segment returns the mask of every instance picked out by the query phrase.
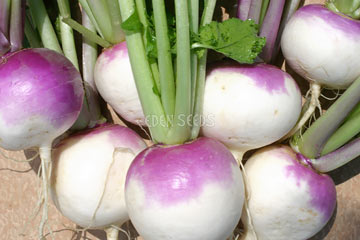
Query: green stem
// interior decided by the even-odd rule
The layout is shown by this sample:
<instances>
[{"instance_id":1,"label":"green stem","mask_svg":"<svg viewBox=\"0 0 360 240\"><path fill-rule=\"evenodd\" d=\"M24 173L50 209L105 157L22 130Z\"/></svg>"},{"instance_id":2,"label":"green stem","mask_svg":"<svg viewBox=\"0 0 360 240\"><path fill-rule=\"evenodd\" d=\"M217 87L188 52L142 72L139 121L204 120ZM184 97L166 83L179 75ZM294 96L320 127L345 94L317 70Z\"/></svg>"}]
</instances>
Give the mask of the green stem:
<instances>
[{"instance_id":1,"label":"green stem","mask_svg":"<svg viewBox=\"0 0 360 240\"><path fill-rule=\"evenodd\" d=\"M38 48L42 47L41 41L39 37L37 32L36 31L33 27L29 18L29 16L30 15L26 14L25 21L25 27L24 29L25 35L32 49L33 48Z\"/></svg>"},{"instance_id":2,"label":"green stem","mask_svg":"<svg viewBox=\"0 0 360 240\"><path fill-rule=\"evenodd\" d=\"M263 0L261 10L259 24L261 26L265 17L268 7L270 1L268 0Z\"/></svg>"},{"instance_id":3,"label":"green stem","mask_svg":"<svg viewBox=\"0 0 360 240\"><path fill-rule=\"evenodd\" d=\"M69 5L69 1L67 0L58 0L58 5L60 12L61 17L60 26L61 39L62 47L64 54L73 64L79 71L79 66L76 49L74 37L73 30L69 25L62 21L63 18L71 18L70 8Z\"/></svg>"},{"instance_id":4,"label":"green stem","mask_svg":"<svg viewBox=\"0 0 360 240\"><path fill-rule=\"evenodd\" d=\"M10 8L11 4L10 0L1 0L0 3L0 30L7 39L9 37L8 33L9 27L9 20Z\"/></svg>"},{"instance_id":5,"label":"green stem","mask_svg":"<svg viewBox=\"0 0 360 240\"><path fill-rule=\"evenodd\" d=\"M203 15L202 16L201 22L201 26L206 26L204 25L210 24L213 18L215 8L217 0L207 0L206 3Z\"/></svg>"},{"instance_id":6,"label":"green stem","mask_svg":"<svg viewBox=\"0 0 360 240\"><path fill-rule=\"evenodd\" d=\"M309 158L315 158L319 157L326 142L343 121L349 113L360 100L360 77L352 83L350 87L346 90L340 98L336 100L326 112L318 119L311 126L303 135L299 140L297 144L301 153L305 156Z\"/></svg>"},{"instance_id":7,"label":"green stem","mask_svg":"<svg viewBox=\"0 0 360 240\"><path fill-rule=\"evenodd\" d=\"M192 49L191 54L191 106L192 114L194 111L195 104L197 75L198 58L196 53ZM199 27L199 0L188 0L188 5L190 8L190 16L189 14L190 22L190 31L196 34L198 33Z\"/></svg>"},{"instance_id":8,"label":"green stem","mask_svg":"<svg viewBox=\"0 0 360 240\"><path fill-rule=\"evenodd\" d=\"M202 116L204 97L205 84L206 74L207 51L208 50L205 50L205 52L201 58L199 59L197 79L196 92L195 104L193 114L193 120L191 132L191 139L195 139L198 137L200 130L202 122L201 116Z\"/></svg>"},{"instance_id":9,"label":"green stem","mask_svg":"<svg viewBox=\"0 0 360 240\"><path fill-rule=\"evenodd\" d=\"M345 119L345 122L350 120L355 117L357 117L360 113L360 103L356 105L356 106L349 114Z\"/></svg>"},{"instance_id":10,"label":"green stem","mask_svg":"<svg viewBox=\"0 0 360 240\"><path fill-rule=\"evenodd\" d=\"M206 72L207 52L206 49L204 54L199 60L197 71L197 79L195 99L195 104L193 112L193 122L191 132L191 139L195 139L198 135L201 127L201 116L203 107ZM205 26L211 22L213 17L214 11L216 4L216 0L207 0L202 17L201 22L201 26Z\"/></svg>"},{"instance_id":11,"label":"green stem","mask_svg":"<svg viewBox=\"0 0 360 240\"><path fill-rule=\"evenodd\" d=\"M177 36L177 56L176 60L177 64L176 77L176 91L175 114L173 124L169 136L170 142L178 144L183 143L191 138L191 129L190 127L191 123L188 119L191 114L191 83L190 40L190 31L188 9L188 1L175 1L176 30Z\"/></svg>"},{"instance_id":12,"label":"green stem","mask_svg":"<svg viewBox=\"0 0 360 240\"><path fill-rule=\"evenodd\" d=\"M127 46L137 89L144 113L154 142L168 143L167 133L169 129L158 121L165 118L164 111L162 106L160 97L153 92L154 82L149 62L148 62L141 32L137 32L126 35ZM119 0L122 19L123 22L131 16L136 10L134 0Z\"/></svg>"},{"instance_id":13,"label":"green stem","mask_svg":"<svg viewBox=\"0 0 360 240\"><path fill-rule=\"evenodd\" d=\"M326 143L320 155L324 155L333 151L337 149L346 143L360 132L360 111L359 113L360 108L360 104L359 103L356 107L350 114L345 121L340 127L329 139Z\"/></svg>"},{"instance_id":14,"label":"green stem","mask_svg":"<svg viewBox=\"0 0 360 240\"><path fill-rule=\"evenodd\" d=\"M68 18L64 18L61 20L70 26L75 30L91 41L95 42L96 43L104 48L107 48L111 46L111 44L97 35L97 34L87 29L72 19Z\"/></svg>"},{"instance_id":15,"label":"green stem","mask_svg":"<svg viewBox=\"0 0 360 240\"><path fill-rule=\"evenodd\" d=\"M143 34L143 40L146 46L147 42L147 38L146 35L149 27L149 23L147 17L146 8L146 4L144 0L135 0L137 10L139 18L144 27L145 30ZM156 87L157 91L161 94L160 85L160 76L157 62L155 61L154 61L150 63L150 65L151 69Z\"/></svg>"},{"instance_id":16,"label":"green stem","mask_svg":"<svg viewBox=\"0 0 360 240\"><path fill-rule=\"evenodd\" d=\"M96 21L94 16L86 0L79 0L79 2L81 6L88 16L95 27L97 32L103 39L104 37L97 22Z\"/></svg>"},{"instance_id":17,"label":"green stem","mask_svg":"<svg viewBox=\"0 0 360 240\"><path fill-rule=\"evenodd\" d=\"M107 5L109 10L112 28L114 39L115 42L118 43L124 41L125 37L125 35L121 28L121 20L119 2L116 0L107 0Z\"/></svg>"},{"instance_id":18,"label":"green stem","mask_svg":"<svg viewBox=\"0 0 360 240\"><path fill-rule=\"evenodd\" d=\"M264 22L261 26L259 34L259 36L267 38L266 39L266 44L262 51L260 55L260 57L264 62L269 63L273 60L275 49L276 51L275 45L282 16L283 10L285 4L285 0L275 0L271 1L268 9L265 16Z\"/></svg>"},{"instance_id":19,"label":"green stem","mask_svg":"<svg viewBox=\"0 0 360 240\"><path fill-rule=\"evenodd\" d=\"M344 165L354 159L360 156L360 138L357 138L338 149L330 153L320 157L316 159L311 159L312 166L317 170L321 172L327 172L332 171Z\"/></svg>"},{"instance_id":20,"label":"green stem","mask_svg":"<svg viewBox=\"0 0 360 240\"><path fill-rule=\"evenodd\" d=\"M147 18L146 5L145 0L135 0L135 2L139 18L145 29L149 26L149 23Z\"/></svg>"},{"instance_id":21,"label":"green stem","mask_svg":"<svg viewBox=\"0 0 360 240\"><path fill-rule=\"evenodd\" d=\"M295 11L299 8L301 1L302 0L287 0L285 4L284 11L283 10L282 18L277 36L276 42L274 48L272 59L274 60L277 57L280 50L280 47L281 37L286 24Z\"/></svg>"},{"instance_id":22,"label":"green stem","mask_svg":"<svg viewBox=\"0 0 360 240\"><path fill-rule=\"evenodd\" d=\"M22 47L23 38L24 34L24 25L23 12L22 12L25 7L25 1L23 0L12 0L11 5L10 27L9 37L11 48L11 52L13 52L21 49Z\"/></svg>"},{"instance_id":23,"label":"green stem","mask_svg":"<svg viewBox=\"0 0 360 240\"><path fill-rule=\"evenodd\" d=\"M164 108L165 113L168 118L173 116L174 112L175 104L175 84L173 67L172 62L171 48L170 41L168 35L168 27L165 6L164 0L153 0L152 2L153 6L156 37L157 50L159 71L160 75L160 87L162 104Z\"/></svg>"},{"instance_id":24,"label":"green stem","mask_svg":"<svg viewBox=\"0 0 360 240\"><path fill-rule=\"evenodd\" d=\"M108 7L106 3L106 0L87 0L87 2L102 33L105 40L111 43L116 43L113 32L111 20Z\"/></svg>"},{"instance_id":25,"label":"green stem","mask_svg":"<svg viewBox=\"0 0 360 240\"><path fill-rule=\"evenodd\" d=\"M42 0L28 0L29 7L31 12L31 14L34 20L38 30L39 31L42 42L45 48L51 49L60 53L62 53L62 51L55 32L52 25L45 8L45 6Z\"/></svg>"},{"instance_id":26,"label":"green stem","mask_svg":"<svg viewBox=\"0 0 360 240\"><path fill-rule=\"evenodd\" d=\"M95 89L94 74L94 67L98 56L97 45L96 43L84 37L83 36L82 49L82 60L83 80L87 82L92 87ZM96 30L94 26L86 12L82 12L82 25L90 31L95 33Z\"/></svg>"},{"instance_id":27,"label":"green stem","mask_svg":"<svg viewBox=\"0 0 360 240\"><path fill-rule=\"evenodd\" d=\"M326 3L326 5L330 10L338 13L339 12L349 16L353 18L354 19L360 19L360 0L328 0Z\"/></svg>"},{"instance_id":28,"label":"green stem","mask_svg":"<svg viewBox=\"0 0 360 240\"><path fill-rule=\"evenodd\" d=\"M87 102L88 106L88 110L90 114L90 120L97 123L100 118L101 120L101 111L98 99L98 96L94 80L94 69L98 54L97 45L93 42L83 37L82 50L82 73L83 79L85 83L85 89L90 91L85 91L85 95ZM82 12L82 22L84 27L95 33L96 30L90 19L86 13L87 12ZM91 87L86 88L87 83ZM91 89L94 92L90 92Z\"/></svg>"},{"instance_id":29,"label":"green stem","mask_svg":"<svg viewBox=\"0 0 360 240\"><path fill-rule=\"evenodd\" d=\"M262 6L262 0L252 0L249 11L248 18L248 19L252 19L257 24L259 24L260 15Z\"/></svg>"}]
</instances>

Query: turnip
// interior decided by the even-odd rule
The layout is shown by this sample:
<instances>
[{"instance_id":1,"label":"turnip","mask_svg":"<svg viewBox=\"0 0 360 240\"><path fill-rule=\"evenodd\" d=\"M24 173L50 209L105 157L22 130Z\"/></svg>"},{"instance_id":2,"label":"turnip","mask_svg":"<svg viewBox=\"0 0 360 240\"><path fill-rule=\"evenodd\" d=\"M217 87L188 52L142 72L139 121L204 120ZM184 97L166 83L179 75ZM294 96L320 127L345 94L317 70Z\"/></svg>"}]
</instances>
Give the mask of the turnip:
<instances>
[{"instance_id":1,"label":"turnip","mask_svg":"<svg viewBox=\"0 0 360 240\"><path fill-rule=\"evenodd\" d=\"M83 95L83 91L80 74L66 58L56 52L46 49L26 49L4 56L0 65L0 73L1 77L0 86L1 91L0 98L0 140L1 147L10 150L20 150L35 147L51 147L52 140L64 133L71 125L75 121L82 103L81 98Z\"/></svg>"},{"instance_id":2,"label":"turnip","mask_svg":"<svg viewBox=\"0 0 360 240\"><path fill-rule=\"evenodd\" d=\"M122 42L108 49L105 49L97 59L94 71L94 78L97 89L106 102L110 104L115 111L126 120L137 125L145 125L145 119L137 92L131 67L127 49L126 42Z\"/></svg>"},{"instance_id":3,"label":"turnip","mask_svg":"<svg viewBox=\"0 0 360 240\"><path fill-rule=\"evenodd\" d=\"M246 231L244 239L259 239L280 240L284 239L301 240L308 239L316 233L321 230L331 217L336 205L336 193L335 186L332 180L329 176L316 172L311 166L308 160L300 154L296 154L290 147L283 145L276 145L263 148L250 157L246 163L245 168L247 175L247 187L251 194L248 204L249 209L252 219L252 223L255 232L250 231ZM249 226L247 215L241 216L247 230Z\"/></svg>"},{"instance_id":4,"label":"turnip","mask_svg":"<svg viewBox=\"0 0 360 240\"><path fill-rule=\"evenodd\" d=\"M238 160L241 161L242 156L246 151L264 146L272 143L283 137L295 124L300 114L301 108L301 94L296 83L290 75L275 67L267 64L247 65L243 65L231 62L219 63L210 68L207 74L205 89L203 113L204 119L202 130L202 135L219 140L236 153Z\"/></svg>"},{"instance_id":5,"label":"turnip","mask_svg":"<svg viewBox=\"0 0 360 240\"><path fill-rule=\"evenodd\" d=\"M166 240L170 239L189 240L207 239L224 240L231 235L240 218L244 197L244 188L241 173L232 154L220 142L207 138L200 138L190 143L176 146L169 146L155 145L141 152L135 159L131 165L127 175L125 195L127 206L132 222L141 235L147 240Z\"/></svg>"},{"instance_id":6,"label":"turnip","mask_svg":"<svg viewBox=\"0 0 360 240\"><path fill-rule=\"evenodd\" d=\"M264 146L272 143L283 137L296 123L301 111L301 93L295 81L290 75L275 67L267 64L245 65L232 62L218 63L211 67L207 73L204 98L202 132L204 136L210 137L218 140L225 144L233 153L239 165L242 165L242 156L246 151ZM244 176L246 181L246 173Z\"/></svg>"},{"instance_id":7,"label":"turnip","mask_svg":"<svg viewBox=\"0 0 360 240\"><path fill-rule=\"evenodd\" d=\"M76 69L64 56L49 49L26 49L20 51L8 54L1 59L0 66L0 146L8 150L22 150L34 147L38 147L40 152L43 184L43 197L44 201L43 216L39 231L40 239L42 236L43 228L47 218L49 164L51 164L51 158L50 153L53 140L65 132L74 123L78 116L81 108L84 91L83 90L80 73Z\"/></svg>"},{"instance_id":8,"label":"turnip","mask_svg":"<svg viewBox=\"0 0 360 240\"><path fill-rule=\"evenodd\" d=\"M282 51L287 63L299 74L310 82L311 99L309 107L291 134L298 130L305 123L315 110L316 106L320 107L318 99L320 95L320 86L335 89L343 89L348 87L360 74L360 56L357 54L360 50L360 21L352 19L339 13L335 13L320 5L308 5L299 9L290 19L286 25L282 35L281 44Z\"/></svg>"},{"instance_id":9,"label":"turnip","mask_svg":"<svg viewBox=\"0 0 360 240\"><path fill-rule=\"evenodd\" d=\"M141 151L146 148L146 144L135 132L128 128L118 125L105 125L83 131L64 140L54 147L53 154L53 175L51 181L51 191L53 200L56 206L61 213L75 223L86 228L105 228L111 225L120 225L129 219L125 204L124 190L126 174L129 167L135 156Z\"/></svg>"}]
</instances>

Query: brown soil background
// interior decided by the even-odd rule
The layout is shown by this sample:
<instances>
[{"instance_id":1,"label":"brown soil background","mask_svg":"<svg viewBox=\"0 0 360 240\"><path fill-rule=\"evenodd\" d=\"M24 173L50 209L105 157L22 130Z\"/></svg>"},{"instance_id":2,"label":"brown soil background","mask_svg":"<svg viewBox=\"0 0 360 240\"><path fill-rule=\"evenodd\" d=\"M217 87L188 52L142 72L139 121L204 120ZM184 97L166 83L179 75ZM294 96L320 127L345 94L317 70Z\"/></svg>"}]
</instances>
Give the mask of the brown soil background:
<instances>
[{"instance_id":1,"label":"brown soil background","mask_svg":"<svg viewBox=\"0 0 360 240\"><path fill-rule=\"evenodd\" d=\"M33 240L37 239L37 232L40 216L30 220L35 208L38 199L37 194L39 187L39 179L29 163L18 163L0 156L0 240ZM312 239L341 240L360 240L360 160L358 159L330 174L333 178L337 185L337 210L332 220L325 229ZM75 228L76 226L60 214L51 203L49 213L49 218L54 234L55 240L78 240L87 239L92 240L105 239L105 233L99 230L89 231L84 234L77 234L67 228ZM20 160L24 160L25 156L23 152L10 152L2 151L9 157ZM309 0L304 3L318 3L324 1L314 0ZM121 232L119 239L127 239ZM50 235L47 239L51 239ZM24 227L28 224L26 229Z\"/></svg>"}]
</instances>

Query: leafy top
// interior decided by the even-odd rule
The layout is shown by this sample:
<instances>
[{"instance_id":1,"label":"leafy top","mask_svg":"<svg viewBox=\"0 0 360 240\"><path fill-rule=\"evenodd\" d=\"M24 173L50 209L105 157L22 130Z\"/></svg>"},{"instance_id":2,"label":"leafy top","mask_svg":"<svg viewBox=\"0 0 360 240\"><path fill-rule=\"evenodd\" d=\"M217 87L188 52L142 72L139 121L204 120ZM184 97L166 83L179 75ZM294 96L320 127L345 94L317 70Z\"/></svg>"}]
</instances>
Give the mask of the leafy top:
<instances>
[{"instance_id":1,"label":"leafy top","mask_svg":"<svg viewBox=\"0 0 360 240\"><path fill-rule=\"evenodd\" d=\"M211 21L211 23L201 27L198 34L192 34L193 48L195 48L199 57L204 53L204 49L211 49L221 53L228 57L233 59L241 63L253 63L255 59L262 50L266 42L266 38L258 36L258 25L252 20L247 20L243 21L236 18L231 18L222 22ZM153 18L149 19L150 26L145 30L146 40L146 50L149 58L153 61L157 58L156 37L153 22ZM143 27L136 13L135 13L122 23L122 28L129 34L142 31ZM169 29L169 36L172 47L172 51L175 55L176 36L175 23L175 18L173 16L168 17Z\"/></svg>"},{"instance_id":2,"label":"leafy top","mask_svg":"<svg viewBox=\"0 0 360 240\"><path fill-rule=\"evenodd\" d=\"M198 44L195 44L196 47L212 49L225 55L241 63L253 63L258 54L261 52L266 42L265 38L257 36L258 30L258 25L252 20L243 21L236 18L232 18L222 22L218 22L214 21L200 28L199 34L197 37Z\"/></svg>"}]
</instances>

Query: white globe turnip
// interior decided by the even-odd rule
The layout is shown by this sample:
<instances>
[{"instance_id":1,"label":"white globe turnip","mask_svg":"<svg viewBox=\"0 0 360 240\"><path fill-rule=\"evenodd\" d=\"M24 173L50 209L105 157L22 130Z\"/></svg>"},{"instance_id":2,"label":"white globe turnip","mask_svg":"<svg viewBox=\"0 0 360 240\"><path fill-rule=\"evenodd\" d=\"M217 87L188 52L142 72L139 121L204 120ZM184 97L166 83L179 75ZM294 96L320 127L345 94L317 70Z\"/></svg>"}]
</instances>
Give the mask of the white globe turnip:
<instances>
[{"instance_id":1,"label":"white globe turnip","mask_svg":"<svg viewBox=\"0 0 360 240\"><path fill-rule=\"evenodd\" d=\"M278 140L288 133L295 124L299 117L301 109L301 93L295 81L290 75L275 67L267 64L244 65L233 62L226 62L217 64L209 69L206 80L204 99L203 116L204 120L202 128L202 135L219 140L227 146L233 151L238 153L240 160L243 153L251 149L259 148L272 143Z\"/></svg>"},{"instance_id":2,"label":"white globe turnip","mask_svg":"<svg viewBox=\"0 0 360 240\"><path fill-rule=\"evenodd\" d=\"M129 219L125 204L124 191L126 174L130 165L137 153L146 148L146 144L135 132L128 128L118 125L104 125L74 135L60 142L53 150L53 175L51 181L51 192L55 205L63 215L82 227L97 228L103 228L113 225L120 225Z\"/></svg>"},{"instance_id":3,"label":"white globe turnip","mask_svg":"<svg viewBox=\"0 0 360 240\"><path fill-rule=\"evenodd\" d=\"M321 109L319 101L321 86L333 89L346 89L360 74L360 57L358 53L360 50L360 21L352 19L340 13L335 13L323 6L318 4L310 4L299 9L293 15L285 26L281 39L281 48L287 64L297 73L310 82L310 90L311 94L310 103L299 122L289 135L290 136L302 127L314 112L317 106Z\"/></svg>"},{"instance_id":4,"label":"white globe turnip","mask_svg":"<svg viewBox=\"0 0 360 240\"><path fill-rule=\"evenodd\" d=\"M250 193L248 207L251 216L252 226L250 224L248 216L245 213L242 217L246 230L244 238L245 240L255 239L254 236L259 240L267 239L268 240L301 240L308 239L322 229L331 217L336 205L336 191L335 186L331 178L325 174L321 174L313 170L309 161L301 155L294 152L290 147L283 145L265 147L258 151L248 159L245 165L245 170L247 174L247 188Z\"/></svg>"},{"instance_id":5,"label":"white globe turnip","mask_svg":"<svg viewBox=\"0 0 360 240\"><path fill-rule=\"evenodd\" d=\"M360 74L360 56L356 53L360 51L360 21L351 19L347 17L333 12L321 5L314 4L302 7L291 17L284 30L281 41L281 47L287 63L300 75L310 81L313 81L328 88L343 89L349 86Z\"/></svg>"},{"instance_id":6,"label":"white globe turnip","mask_svg":"<svg viewBox=\"0 0 360 240\"><path fill-rule=\"evenodd\" d=\"M98 91L105 101L122 117L126 120L134 124L141 125L145 125L145 118L138 95L131 67L128 51L126 46L126 42L122 42L108 49L105 49L103 52L98 58L95 65L94 74L95 83Z\"/></svg>"}]
</instances>

